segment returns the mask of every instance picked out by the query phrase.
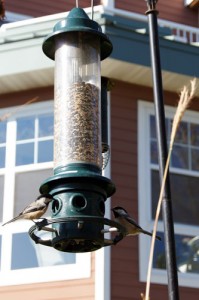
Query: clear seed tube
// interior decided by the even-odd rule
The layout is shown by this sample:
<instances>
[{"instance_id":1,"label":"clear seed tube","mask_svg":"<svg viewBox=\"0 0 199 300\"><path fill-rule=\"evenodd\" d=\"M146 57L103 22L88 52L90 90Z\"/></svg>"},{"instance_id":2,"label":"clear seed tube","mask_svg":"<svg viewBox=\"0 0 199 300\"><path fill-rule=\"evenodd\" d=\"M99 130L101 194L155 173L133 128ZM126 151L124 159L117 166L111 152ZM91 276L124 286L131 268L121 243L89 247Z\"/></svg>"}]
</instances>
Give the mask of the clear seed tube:
<instances>
[{"instance_id":1,"label":"clear seed tube","mask_svg":"<svg viewBox=\"0 0 199 300\"><path fill-rule=\"evenodd\" d=\"M55 64L55 103L54 112L55 116L54 133L54 168L65 166L72 163L86 163L96 165L101 169L101 129L100 106L100 91L101 87L100 68L100 43L99 38L87 32L71 32L56 41Z\"/></svg>"}]
</instances>

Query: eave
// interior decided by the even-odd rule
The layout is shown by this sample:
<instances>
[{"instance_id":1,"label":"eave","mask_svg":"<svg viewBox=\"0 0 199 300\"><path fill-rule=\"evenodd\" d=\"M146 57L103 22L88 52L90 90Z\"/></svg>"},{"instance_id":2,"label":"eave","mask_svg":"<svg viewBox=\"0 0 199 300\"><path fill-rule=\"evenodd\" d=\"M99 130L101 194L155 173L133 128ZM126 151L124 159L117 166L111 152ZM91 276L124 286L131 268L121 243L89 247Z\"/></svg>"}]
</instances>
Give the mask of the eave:
<instances>
[{"instance_id":1,"label":"eave","mask_svg":"<svg viewBox=\"0 0 199 300\"><path fill-rule=\"evenodd\" d=\"M43 55L42 48L43 39L46 35L51 32L54 25L58 21L66 17L67 13L63 13L56 15L28 20L4 25L0 29L0 40L1 44L0 51L1 68L0 69L0 94L2 94L39 87L53 86L54 62ZM102 62L102 75L107 76L116 80L120 80L144 86L152 87L150 60L149 37L147 27L143 28L143 24L140 23L141 28L137 28L138 24L126 17L121 18L105 14L102 6L95 7L95 18L101 25L104 31L110 38L113 44L114 50L110 57ZM165 90L178 92L181 87L194 77L199 78L199 73L198 46L178 42L167 39L172 37L171 33L159 27L160 33L159 40L162 66L163 84ZM89 9L85 12L90 13Z\"/></svg>"}]
</instances>

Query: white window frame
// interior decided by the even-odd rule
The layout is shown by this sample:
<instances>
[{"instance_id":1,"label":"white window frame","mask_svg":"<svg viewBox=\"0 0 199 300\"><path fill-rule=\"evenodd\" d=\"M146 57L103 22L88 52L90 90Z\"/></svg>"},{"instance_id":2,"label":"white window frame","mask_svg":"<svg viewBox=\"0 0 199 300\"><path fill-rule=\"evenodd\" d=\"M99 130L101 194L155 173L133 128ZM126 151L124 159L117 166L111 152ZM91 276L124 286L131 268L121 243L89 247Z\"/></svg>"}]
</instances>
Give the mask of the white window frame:
<instances>
[{"instance_id":1,"label":"white window frame","mask_svg":"<svg viewBox=\"0 0 199 300\"><path fill-rule=\"evenodd\" d=\"M150 158L150 132L149 119L150 115L154 115L154 104L149 102L139 100L138 103L138 193L139 221L142 227L152 231L153 229L153 221L151 217L151 203L150 199L151 191L151 186L150 182L151 177L150 173L151 169ZM150 246L151 240L140 234L139 239L139 267L140 281L146 282ZM178 272L179 284L181 286L198 288L199 274L189 273L182 273ZM197 236L199 232L199 227L182 224L175 224L174 229L176 234L187 234L193 236ZM151 283L167 284L167 277L166 270L153 269L152 272ZM198 123L199 125L199 113L192 111L187 111L183 119L184 121ZM175 107L165 106L165 116L173 119L175 111ZM190 170L180 172L179 169L170 168L170 171L175 171L175 173L179 172L181 174L187 174L195 176L199 176L199 172L190 171ZM164 230L162 221L159 221L158 226L158 231L163 232Z\"/></svg>"},{"instance_id":2,"label":"white window frame","mask_svg":"<svg viewBox=\"0 0 199 300\"><path fill-rule=\"evenodd\" d=\"M0 286L14 285L36 283L65 280L88 278L91 276L91 253L80 253L76 254L76 262L71 264L67 264L54 266L29 268L13 270L8 269L10 265L11 257L11 248L12 238L11 233L23 232L27 232L32 225L32 221L19 221L16 226L10 224L4 227L0 226L0 235L2 235L1 267L0 276ZM28 171L48 169L53 168L53 162L49 162L25 165L21 166L14 166L15 152L16 131L14 129L11 136L9 130L12 130L16 118L31 115L53 112L53 101L46 101L44 102L30 104L22 108L21 110L17 110L17 107L13 107L0 110L0 116L10 112L17 112L8 119L8 127L6 144L10 143L10 147L8 147L8 154L6 152L7 168L0 169L0 175L4 175L4 191L3 214L3 223L13 217L11 208L14 202L14 179L16 172L19 173ZM47 248L49 247L40 245L38 246ZM6 238L6 233L8 234Z\"/></svg>"}]
</instances>

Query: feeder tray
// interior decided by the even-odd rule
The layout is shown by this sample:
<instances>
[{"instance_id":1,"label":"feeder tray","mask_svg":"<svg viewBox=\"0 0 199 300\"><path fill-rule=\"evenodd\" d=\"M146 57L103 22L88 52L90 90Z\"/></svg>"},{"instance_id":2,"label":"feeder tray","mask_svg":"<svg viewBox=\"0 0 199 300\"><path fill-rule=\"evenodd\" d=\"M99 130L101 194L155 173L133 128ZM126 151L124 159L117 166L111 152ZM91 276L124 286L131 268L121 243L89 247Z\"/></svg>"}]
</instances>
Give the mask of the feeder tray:
<instances>
[{"instance_id":1,"label":"feeder tray","mask_svg":"<svg viewBox=\"0 0 199 300\"><path fill-rule=\"evenodd\" d=\"M43 221L35 223L36 224L29 229L29 234L32 239L37 244L41 244L46 246L53 247L58 250L65 252L79 253L86 252L94 251L99 249L103 247L114 245L124 238L126 234L125 228L117 222L110 220L106 218L99 217L83 216L84 217L76 216L78 217L73 216L73 217L60 218L52 219L44 219ZM85 223L100 223L111 227L117 229L118 234L112 239L103 239L103 241L96 239L89 238L87 239L80 239L75 237L68 239L62 239L56 229L48 227L49 225L57 223L66 223L68 222L73 223L81 230ZM56 237L49 239L42 239L34 233L36 231L45 231L52 232ZM105 232L109 232L106 229Z\"/></svg>"}]
</instances>

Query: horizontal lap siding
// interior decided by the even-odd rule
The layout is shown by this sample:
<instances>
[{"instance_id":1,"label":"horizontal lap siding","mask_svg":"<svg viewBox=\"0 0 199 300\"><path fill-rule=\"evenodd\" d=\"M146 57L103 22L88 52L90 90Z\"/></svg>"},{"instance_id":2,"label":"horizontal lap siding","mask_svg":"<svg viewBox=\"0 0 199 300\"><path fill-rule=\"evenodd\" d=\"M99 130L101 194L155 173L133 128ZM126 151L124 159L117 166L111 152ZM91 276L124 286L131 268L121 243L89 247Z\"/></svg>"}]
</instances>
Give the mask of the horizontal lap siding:
<instances>
[{"instance_id":1,"label":"horizontal lap siding","mask_svg":"<svg viewBox=\"0 0 199 300\"><path fill-rule=\"evenodd\" d=\"M111 164L112 172L112 179L116 186L116 192L112 199L112 207L119 205L125 207L129 213L133 215L136 220L138 218L137 195L137 103L134 91L130 85L120 82L116 82L111 94L111 154L112 160ZM132 238L127 238L120 242L118 245L111 248L112 252L111 255L112 259L111 264L112 299L115 300L134 299L138 299L141 291L143 293L143 285L139 283L138 264L138 240L136 236ZM139 288L139 293L134 291Z\"/></svg>"},{"instance_id":2,"label":"horizontal lap siding","mask_svg":"<svg viewBox=\"0 0 199 300\"><path fill-rule=\"evenodd\" d=\"M57 1L51 0L45 0L41 6L42 2L38 0L20 1L22 0L6 0L5 2L5 6L6 10L13 12L32 16L37 17L47 15L54 14L71 10L73 8L77 5L75 0L61 0ZM90 7L92 1L88 0L78 0L79 4L79 7L85 8L86 7ZM100 4L100 0L96 0L94 5L98 5Z\"/></svg>"},{"instance_id":3,"label":"horizontal lap siding","mask_svg":"<svg viewBox=\"0 0 199 300\"><path fill-rule=\"evenodd\" d=\"M22 1L20 0L6 0L5 3L6 10L13 12L32 16L37 17L47 15L54 14L70 10L76 6L76 0L67 0L69 1L62 0L58 1L50 0L45 0L45 5L41 5L41 1L37 0ZM198 27L198 13L197 9L193 10L184 6L184 0L176 0L168 2L164 1L159 1L157 5L157 9L159 12L159 18L169 20L175 22L192 26ZM139 1L125 0L121 1L115 0L115 7L124 10L131 11L137 13L144 14L147 9L146 0ZM78 0L79 6L83 8L91 6L91 0ZM100 0L95 0L94 2L95 6L100 4L103 2Z\"/></svg>"},{"instance_id":4,"label":"horizontal lap siding","mask_svg":"<svg viewBox=\"0 0 199 300\"><path fill-rule=\"evenodd\" d=\"M1 299L6 300L20 299L21 300L60 300L65 299L70 300L79 299L84 300L93 299L94 295L93 290L89 281L90 280L76 280L75 282L71 281L60 283L61 282L50 284L52 283L37 285L39 284L31 285L27 285L24 289L22 285L18 288L13 286L8 289L0 288L0 295ZM67 272L67 267L66 270Z\"/></svg>"},{"instance_id":5,"label":"horizontal lap siding","mask_svg":"<svg viewBox=\"0 0 199 300\"><path fill-rule=\"evenodd\" d=\"M178 23L184 24L195 27L198 27L198 11L196 8L195 10L188 8L184 6L184 0L174 0L172 1L158 1L157 5L156 7L159 12L158 18L164 19ZM146 1L142 0L143 1L122 0L124 1L115 1L116 5L116 8L142 14L146 14L145 13L147 9Z\"/></svg>"},{"instance_id":6,"label":"horizontal lap siding","mask_svg":"<svg viewBox=\"0 0 199 300\"><path fill-rule=\"evenodd\" d=\"M112 207L119 205L125 207L130 214L138 221L138 217L137 168L137 100L144 100L152 101L153 97L152 89L132 85L117 81L111 93L111 157L112 179L116 186L116 192L112 197ZM139 281L139 276L138 237L127 237L117 245L111 248L111 291L112 295L111 300L136 300L141 299L139 295L145 291L145 284ZM151 289L151 299L155 299L168 300L167 285L162 285L152 284ZM180 287L180 292L181 300L187 300L190 293L192 300L198 300L198 289L193 289ZM165 103L169 105L176 105L178 101L178 94L170 93L164 93ZM198 101L194 101L191 109L198 109Z\"/></svg>"},{"instance_id":7,"label":"horizontal lap siding","mask_svg":"<svg viewBox=\"0 0 199 300\"><path fill-rule=\"evenodd\" d=\"M19 92L8 93L4 94L0 94L0 109L2 108L19 105L22 105L33 99L36 100L32 103L40 102L38 101L44 101L53 100L54 98L54 87L52 86L48 87L42 88L37 88L29 90L27 90Z\"/></svg>"}]
</instances>

